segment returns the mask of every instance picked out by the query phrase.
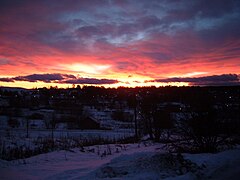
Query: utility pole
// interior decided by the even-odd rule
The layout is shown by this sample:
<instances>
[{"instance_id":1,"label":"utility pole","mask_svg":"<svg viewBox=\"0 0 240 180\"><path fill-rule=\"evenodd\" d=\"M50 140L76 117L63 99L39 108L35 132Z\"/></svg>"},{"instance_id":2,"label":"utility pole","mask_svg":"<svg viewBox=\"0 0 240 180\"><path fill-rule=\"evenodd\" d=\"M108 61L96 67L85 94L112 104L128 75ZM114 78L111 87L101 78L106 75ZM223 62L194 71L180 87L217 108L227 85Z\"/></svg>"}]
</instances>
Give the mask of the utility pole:
<instances>
[{"instance_id":1,"label":"utility pole","mask_svg":"<svg viewBox=\"0 0 240 180\"><path fill-rule=\"evenodd\" d=\"M51 132L52 146L52 150L54 147L54 135L55 121L55 116L53 111L51 125L52 125L51 128Z\"/></svg>"},{"instance_id":2,"label":"utility pole","mask_svg":"<svg viewBox=\"0 0 240 180\"><path fill-rule=\"evenodd\" d=\"M25 137L29 138L29 117L25 118L27 119L27 126L26 124L27 130L27 136Z\"/></svg>"},{"instance_id":3,"label":"utility pole","mask_svg":"<svg viewBox=\"0 0 240 180\"><path fill-rule=\"evenodd\" d=\"M135 96L134 103L134 119L135 133L135 139L138 140L138 131L137 116L137 109L138 101L137 97L138 99L137 95L138 97L137 93Z\"/></svg>"}]
</instances>

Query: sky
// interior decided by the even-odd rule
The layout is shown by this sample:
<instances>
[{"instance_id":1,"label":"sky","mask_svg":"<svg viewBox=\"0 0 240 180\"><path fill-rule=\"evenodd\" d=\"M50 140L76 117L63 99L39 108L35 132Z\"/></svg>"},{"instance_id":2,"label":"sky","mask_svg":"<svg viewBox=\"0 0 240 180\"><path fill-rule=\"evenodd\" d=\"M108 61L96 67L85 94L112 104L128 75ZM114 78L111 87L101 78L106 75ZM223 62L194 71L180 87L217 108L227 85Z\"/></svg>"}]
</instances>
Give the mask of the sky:
<instances>
[{"instance_id":1,"label":"sky","mask_svg":"<svg viewBox=\"0 0 240 180\"><path fill-rule=\"evenodd\" d=\"M142 0L21 0L0 0L0 86L22 87L27 88L56 86L61 87L72 87L72 85L92 85L110 87L127 86L132 87L136 86L195 85L240 85L240 1L235 0Z\"/></svg>"}]
</instances>

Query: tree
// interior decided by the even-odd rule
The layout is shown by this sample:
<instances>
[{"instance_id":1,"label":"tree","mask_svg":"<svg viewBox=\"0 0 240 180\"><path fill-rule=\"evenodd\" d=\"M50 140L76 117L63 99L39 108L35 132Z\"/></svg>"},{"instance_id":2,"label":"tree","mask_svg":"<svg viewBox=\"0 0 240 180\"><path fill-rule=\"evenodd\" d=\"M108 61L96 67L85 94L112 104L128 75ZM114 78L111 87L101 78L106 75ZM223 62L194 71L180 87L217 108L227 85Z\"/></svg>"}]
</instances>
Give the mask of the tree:
<instances>
[{"instance_id":1,"label":"tree","mask_svg":"<svg viewBox=\"0 0 240 180\"><path fill-rule=\"evenodd\" d=\"M150 137L150 139L153 139L153 117L157 108L157 103L156 99L153 98L153 96L144 96L141 101L140 104L139 108L140 112L141 121L142 125L142 130L144 134L147 133Z\"/></svg>"},{"instance_id":2,"label":"tree","mask_svg":"<svg viewBox=\"0 0 240 180\"><path fill-rule=\"evenodd\" d=\"M167 109L167 107L159 107L160 102L161 102L159 98L157 93L149 93L143 97L142 98L140 105L140 113L142 120L143 126L145 131L150 137L150 139L155 139L155 141L159 141L161 135L164 130L169 129L173 127L173 122L170 116L170 112Z\"/></svg>"},{"instance_id":3,"label":"tree","mask_svg":"<svg viewBox=\"0 0 240 180\"><path fill-rule=\"evenodd\" d=\"M170 112L166 109L162 109L157 111L156 111L153 116L154 130L154 136L156 141L159 141L162 133L164 132L164 130L170 129L174 127L173 122L172 118L171 120Z\"/></svg>"},{"instance_id":4,"label":"tree","mask_svg":"<svg viewBox=\"0 0 240 180\"><path fill-rule=\"evenodd\" d=\"M138 140L139 135L138 132L139 134L138 129L138 123L137 116L138 112L137 114L138 107L139 103L138 105L139 99L139 94L135 92L135 93L132 94L127 98L128 106L134 110L134 126L135 136L135 140ZM139 89L137 88L136 88L137 90Z\"/></svg>"},{"instance_id":5,"label":"tree","mask_svg":"<svg viewBox=\"0 0 240 180\"><path fill-rule=\"evenodd\" d=\"M190 118L181 121L178 125L178 129L180 129L180 133L182 136L182 143L178 144L178 146L188 151L195 152L217 152L221 146L226 145L231 145L231 135L230 135L227 127L230 126L232 122L229 121L228 123L224 122L221 118L217 116L217 112L212 109L210 109L206 112L204 112L192 113Z\"/></svg>"}]
</instances>

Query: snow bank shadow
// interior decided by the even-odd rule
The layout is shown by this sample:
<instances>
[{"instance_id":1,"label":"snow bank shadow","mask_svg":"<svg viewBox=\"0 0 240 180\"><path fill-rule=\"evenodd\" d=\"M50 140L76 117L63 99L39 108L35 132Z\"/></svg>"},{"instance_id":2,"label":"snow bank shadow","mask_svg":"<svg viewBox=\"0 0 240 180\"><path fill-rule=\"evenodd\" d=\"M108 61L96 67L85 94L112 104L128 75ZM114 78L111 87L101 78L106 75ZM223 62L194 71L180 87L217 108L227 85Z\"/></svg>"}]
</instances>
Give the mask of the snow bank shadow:
<instances>
[{"instance_id":1,"label":"snow bank shadow","mask_svg":"<svg viewBox=\"0 0 240 180\"><path fill-rule=\"evenodd\" d=\"M123 179L122 178L126 179L130 178L139 179L161 179L174 177L182 175L189 173L193 174L195 177L199 177L202 175L202 171L205 167L201 167L194 163L189 160L185 160L181 154L176 155L168 153L138 153L131 155L123 155L119 157L112 160L111 162L104 165L98 169L87 176L86 179L92 178L103 179L114 178L119 179L117 178Z\"/></svg>"}]
</instances>

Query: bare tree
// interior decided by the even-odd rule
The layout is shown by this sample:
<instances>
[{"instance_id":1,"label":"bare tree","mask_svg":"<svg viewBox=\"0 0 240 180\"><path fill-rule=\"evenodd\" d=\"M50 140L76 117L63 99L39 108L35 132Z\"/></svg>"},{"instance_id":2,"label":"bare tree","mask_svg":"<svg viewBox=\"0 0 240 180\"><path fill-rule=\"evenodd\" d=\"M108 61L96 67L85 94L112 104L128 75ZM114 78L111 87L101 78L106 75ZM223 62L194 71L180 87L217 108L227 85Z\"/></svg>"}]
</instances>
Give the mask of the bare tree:
<instances>
[{"instance_id":1,"label":"bare tree","mask_svg":"<svg viewBox=\"0 0 240 180\"><path fill-rule=\"evenodd\" d=\"M184 150L195 152L214 152L218 151L220 147L230 145L232 145L231 140L231 136L229 133L227 126L231 126L231 122L224 122L223 119L219 118L214 110L209 110L208 112L204 112L192 113L190 118L180 121L177 126L181 135L181 142L177 143L178 144L176 145Z\"/></svg>"}]
</instances>

